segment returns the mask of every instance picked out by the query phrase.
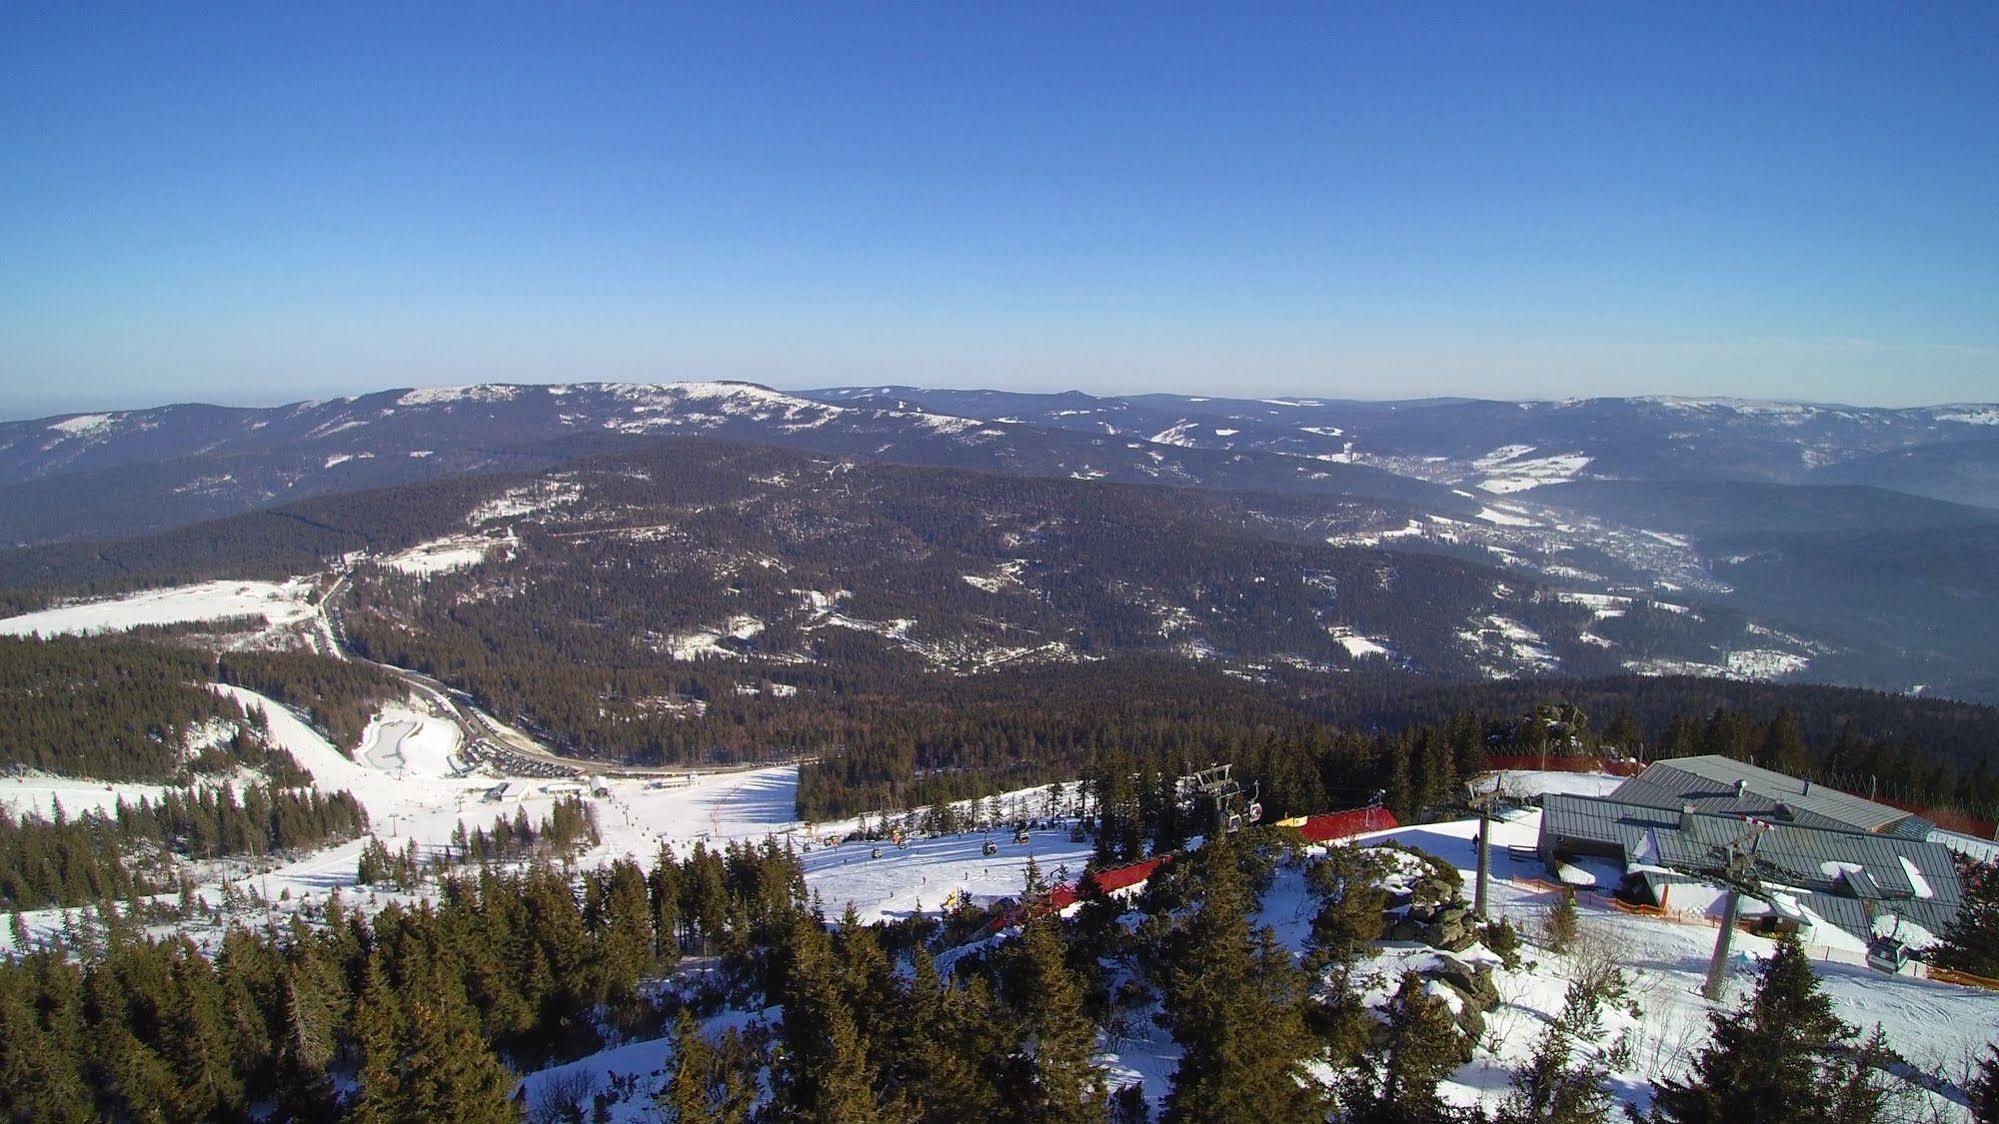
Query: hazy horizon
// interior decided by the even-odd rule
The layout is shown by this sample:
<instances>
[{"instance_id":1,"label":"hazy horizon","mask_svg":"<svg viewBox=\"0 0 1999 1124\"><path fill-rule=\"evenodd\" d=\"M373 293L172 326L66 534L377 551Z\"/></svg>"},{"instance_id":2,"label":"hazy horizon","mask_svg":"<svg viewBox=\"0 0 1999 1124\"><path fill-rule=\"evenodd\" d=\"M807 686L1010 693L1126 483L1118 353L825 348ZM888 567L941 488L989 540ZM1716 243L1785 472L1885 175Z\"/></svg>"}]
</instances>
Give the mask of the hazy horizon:
<instances>
[{"instance_id":1,"label":"hazy horizon","mask_svg":"<svg viewBox=\"0 0 1999 1124\"><path fill-rule=\"evenodd\" d=\"M1882 409L1923 409L1966 405L1999 406L1999 398L1912 402L1896 404L1719 394L1633 393L1532 397L1467 394L1375 395L1338 393L1306 394L1239 389L1206 393L1195 391L1159 391L1099 392L1073 386L1044 388L1002 387L961 384L882 382L780 384L747 379L612 379L482 380L470 383L435 383L376 386L333 393L297 396L222 398L165 398L154 401L103 401L96 404L21 412L0 408L0 424L91 413L118 413L181 405L211 406L236 409L267 409L309 402L358 399L390 392L474 385L550 386L583 383L651 385L698 382L744 382L791 394L807 394L835 390L895 386L923 392L993 392L1027 394L1056 394L1079 393L1099 398L1141 397L1150 394L1251 401L1289 399L1375 403L1475 400L1515 403L1558 403L1591 399L1657 399L1703 401L1769 402L1831 408Z\"/></svg>"}]
</instances>

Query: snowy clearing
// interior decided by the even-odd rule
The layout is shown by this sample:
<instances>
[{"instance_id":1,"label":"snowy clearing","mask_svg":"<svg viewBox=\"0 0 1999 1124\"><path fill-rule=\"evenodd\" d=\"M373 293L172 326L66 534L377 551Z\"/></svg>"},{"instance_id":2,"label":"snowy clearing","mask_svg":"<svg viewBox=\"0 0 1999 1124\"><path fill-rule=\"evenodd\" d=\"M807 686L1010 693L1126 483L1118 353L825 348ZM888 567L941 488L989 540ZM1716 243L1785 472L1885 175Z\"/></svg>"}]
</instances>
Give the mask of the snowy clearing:
<instances>
[{"instance_id":1,"label":"snowy clearing","mask_svg":"<svg viewBox=\"0 0 1999 1124\"><path fill-rule=\"evenodd\" d=\"M565 796L580 798L595 810L601 842L576 857L579 868L598 866L626 857L649 863L663 844L684 855L698 842L712 846L773 838L799 848L808 884L836 914L851 903L866 921L889 919L942 908L948 896L984 905L1020 893L1030 855L1049 878L1081 872L1091 845L1070 842L1066 829L1034 831L1026 844L1016 844L1011 834L971 832L912 840L907 848L861 843L824 844L857 830L859 818L810 825L796 820L797 766L786 765L717 773L516 780L500 798L501 778L467 769L459 758L461 735L456 723L419 702L389 704L376 713L352 759L342 753L292 711L244 688L217 684L216 691L265 714L274 743L292 754L323 791L350 791L368 812L372 833L397 849L413 841L424 856L442 853L459 827L483 828L519 809L538 822ZM357 886L357 865L365 837L292 858L258 872L258 888L283 911L301 908L336 888L379 904L412 896ZM19 811L47 810L54 799L72 814L162 793L162 787L40 777L0 779L0 802ZM1046 787L998 796L1004 814L1041 815ZM31 930L60 928L62 910L23 914ZM212 871L201 887L204 899L218 900ZM982 853L988 838L999 847L995 856Z\"/></svg>"},{"instance_id":2,"label":"snowy clearing","mask_svg":"<svg viewBox=\"0 0 1999 1124\"><path fill-rule=\"evenodd\" d=\"M1393 658L1394 651L1383 641L1355 634L1345 628L1334 628L1332 632L1333 637L1343 648L1349 657L1356 658L1371 656L1386 658Z\"/></svg>"},{"instance_id":3,"label":"snowy clearing","mask_svg":"<svg viewBox=\"0 0 1999 1124\"><path fill-rule=\"evenodd\" d=\"M494 549L509 547L516 541L510 529L506 537L500 538L467 535L447 537L429 541L379 559L381 565L415 576L427 576L480 565Z\"/></svg>"},{"instance_id":4,"label":"snowy clearing","mask_svg":"<svg viewBox=\"0 0 1999 1124\"><path fill-rule=\"evenodd\" d=\"M311 583L301 578L282 583L228 580L140 592L113 599L76 603L0 620L0 635L32 635L87 634L124 630L146 625L174 624L260 615L268 625L291 624L312 616Z\"/></svg>"},{"instance_id":5,"label":"snowy clearing","mask_svg":"<svg viewBox=\"0 0 1999 1124\"><path fill-rule=\"evenodd\" d=\"M1537 526L1534 520L1512 510L1502 510L1488 506L1481 508L1477 515L1479 519L1502 526L1518 527Z\"/></svg>"},{"instance_id":6,"label":"snowy clearing","mask_svg":"<svg viewBox=\"0 0 1999 1124\"><path fill-rule=\"evenodd\" d=\"M1578 452L1529 457L1535 450L1532 446L1510 445L1498 448L1474 461L1474 466L1483 476L1474 486L1489 493L1507 494L1529 490L1547 484L1574 480L1594 459Z\"/></svg>"}]
</instances>

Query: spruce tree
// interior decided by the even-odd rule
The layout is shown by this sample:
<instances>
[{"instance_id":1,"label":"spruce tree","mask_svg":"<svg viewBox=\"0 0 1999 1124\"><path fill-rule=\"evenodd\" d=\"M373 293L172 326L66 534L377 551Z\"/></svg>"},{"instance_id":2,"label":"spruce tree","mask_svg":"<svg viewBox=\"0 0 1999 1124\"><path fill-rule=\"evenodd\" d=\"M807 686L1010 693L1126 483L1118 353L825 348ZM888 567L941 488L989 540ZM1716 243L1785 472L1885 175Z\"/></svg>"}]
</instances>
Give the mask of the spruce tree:
<instances>
[{"instance_id":1,"label":"spruce tree","mask_svg":"<svg viewBox=\"0 0 1999 1124\"><path fill-rule=\"evenodd\" d=\"M515 1080L479 1037L474 1014L462 1000L447 994L448 984L410 1001L407 1019L407 1033L400 1059L394 1113L396 1119L434 1124L498 1124L519 1119L511 1098Z\"/></svg>"},{"instance_id":2,"label":"spruce tree","mask_svg":"<svg viewBox=\"0 0 1999 1124\"><path fill-rule=\"evenodd\" d=\"M1613 748L1632 758L1642 757L1644 748L1643 733L1627 707L1620 707L1603 735L1603 745L1607 748Z\"/></svg>"},{"instance_id":3,"label":"spruce tree","mask_svg":"<svg viewBox=\"0 0 1999 1124\"><path fill-rule=\"evenodd\" d=\"M1574 890L1562 889L1544 922L1543 936L1549 948L1558 953L1566 953L1576 939L1579 924Z\"/></svg>"},{"instance_id":4,"label":"spruce tree","mask_svg":"<svg viewBox=\"0 0 1999 1124\"><path fill-rule=\"evenodd\" d=\"M628 998L654 961L654 933L651 901L645 879L637 865L629 860L618 860L605 878L601 908L604 922L595 935L597 958L604 974L606 994L615 1000Z\"/></svg>"},{"instance_id":5,"label":"spruce tree","mask_svg":"<svg viewBox=\"0 0 1999 1124\"><path fill-rule=\"evenodd\" d=\"M37 1016L24 973L6 969L0 981L0 1118L21 1121L49 1121L68 1124L96 1119L88 1092L77 1072L81 1058L60 1051Z\"/></svg>"},{"instance_id":6,"label":"spruce tree","mask_svg":"<svg viewBox=\"0 0 1999 1124\"><path fill-rule=\"evenodd\" d=\"M873 930L861 924L855 907L850 902L844 911L836 939L836 973L843 1000L853 1015L859 1040L864 1043L871 1067L871 1085L886 1092L894 1083L895 1052L891 1046L898 1037L899 1024L909 1016L901 982Z\"/></svg>"},{"instance_id":7,"label":"spruce tree","mask_svg":"<svg viewBox=\"0 0 1999 1124\"><path fill-rule=\"evenodd\" d=\"M1326 1106L1317 1086L1304 1075L1303 1064L1316 1050L1303 1019L1304 978L1267 928L1252 934L1248 919L1250 901L1233 850L1224 837L1211 842L1199 857L1205 883L1202 904L1172 941L1164 986L1166 1015L1183 1052L1164 1105L1166 1121L1260 1122L1324 1120Z\"/></svg>"},{"instance_id":8,"label":"spruce tree","mask_svg":"<svg viewBox=\"0 0 1999 1124\"><path fill-rule=\"evenodd\" d=\"M1586 1052L1602 1029L1596 1010L1598 1000L1580 980L1570 985L1562 1013L1544 1032L1529 1062L1513 1076L1513 1091L1501 1104L1494 1124L1602 1124L1611 1119L1611 1098L1607 1085L1607 1074L1599 1061Z\"/></svg>"},{"instance_id":9,"label":"spruce tree","mask_svg":"<svg viewBox=\"0 0 1999 1124\"><path fill-rule=\"evenodd\" d=\"M1960 862L1959 872L1963 887L1963 898L1955 919L1942 936L1941 944L1935 951L1935 962L1944 967L1984 977L1999 979L1999 864Z\"/></svg>"},{"instance_id":10,"label":"spruce tree","mask_svg":"<svg viewBox=\"0 0 1999 1124\"><path fill-rule=\"evenodd\" d=\"M1999 1044L1990 1048L1969 1088L1971 1109L1977 1124L1999 1124Z\"/></svg>"},{"instance_id":11,"label":"spruce tree","mask_svg":"<svg viewBox=\"0 0 1999 1124\"><path fill-rule=\"evenodd\" d=\"M666 1086L655 1099L658 1105L675 1124L710 1124L716 1119L710 1090L711 1076L714 1066L714 1052L702 1035L690 1014L683 1009L678 1016L675 1027L675 1054L673 1071Z\"/></svg>"},{"instance_id":12,"label":"spruce tree","mask_svg":"<svg viewBox=\"0 0 1999 1124\"><path fill-rule=\"evenodd\" d=\"M984 1118L995 1112L996 1096L983 1064L995 1053L990 1041L996 1030L984 985L958 987L942 981L929 954L919 946L914 950L904 1019L895 1040L896 1070L902 1108L920 1121L949 1124Z\"/></svg>"},{"instance_id":13,"label":"spruce tree","mask_svg":"<svg viewBox=\"0 0 1999 1124\"><path fill-rule=\"evenodd\" d=\"M1805 746L1788 709L1780 708L1765 730L1758 756L1766 766L1785 772L1795 774L1803 771L1807 763Z\"/></svg>"},{"instance_id":14,"label":"spruce tree","mask_svg":"<svg viewBox=\"0 0 1999 1124\"><path fill-rule=\"evenodd\" d=\"M1102 1120L1106 1095L1102 1073L1091 1062L1095 1028L1084 1012L1082 989L1065 964L1065 951L1056 918L1044 915L1029 920L1003 957L1002 972L1005 996L1020 1038L1005 1067L1000 1090L1002 1111L1007 1119L1065 1124Z\"/></svg>"},{"instance_id":15,"label":"spruce tree","mask_svg":"<svg viewBox=\"0 0 1999 1124\"><path fill-rule=\"evenodd\" d=\"M333 1118L333 1088L327 1072L334 1056L334 1016L314 974L296 965L287 970L280 986L282 1037L276 1045L278 1099L281 1118L306 1124Z\"/></svg>"},{"instance_id":16,"label":"spruce tree","mask_svg":"<svg viewBox=\"0 0 1999 1124\"><path fill-rule=\"evenodd\" d=\"M1657 1081L1653 1120L1675 1124L1729 1124L1747 1119L1782 1124L1792 1121L1817 1121L1824 1117L1825 1089L1832 1084L1828 1048L1849 1042L1855 1031L1833 1014L1831 1000L1822 991L1796 938L1785 935L1764 967L1754 993L1739 1010L1711 1014L1713 1038L1687 1078Z\"/></svg>"},{"instance_id":17,"label":"spruce tree","mask_svg":"<svg viewBox=\"0 0 1999 1124\"><path fill-rule=\"evenodd\" d=\"M1383 915L1388 896L1378 885L1383 865L1368 849L1346 845L1329 848L1326 857L1312 864L1307 873L1308 886L1320 897L1321 905L1314 919L1307 962L1312 968L1335 967L1342 974L1379 940L1384 930Z\"/></svg>"},{"instance_id":18,"label":"spruce tree","mask_svg":"<svg viewBox=\"0 0 1999 1124\"><path fill-rule=\"evenodd\" d=\"M662 842L652 870L648 873L647 886L652 916L654 959L661 969L671 969L679 957L680 869L667 844Z\"/></svg>"},{"instance_id":19,"label":"spruce tree","mask_svg":"<svg viewBox=\"0 0 1999 1124\"><path fill-rule=\"evenodd\" d=\"M1464 1042L1445 1002L1425 991L1422 979L1412 972L1404 974L1389 1007L1385 1044L1361 1063L1339 1090L1344 1119L1357 1124L1435 1124L1459 1116L1440 1097L1437 1086L1465 1060Z\"/></svg>"},{"instance_id":20,"label":"spruce tree","mask_svg":"<svg viewBox=\"0 0 1999 1124\"><path fill-rule=\"evenodd\" d=\"M184 939L174 944L168 968L175 996L161 1050L173 1068L179 1090L170 1107L174 1116L187 1120L203 1120L236 1115L223 1109L240 1104L243 1090L232 1065L233 1056L223 1018L222 993L209 960Z\"/></svg>"},{"instance_id":21,"label":"spruce tree","mask_svg":"<svg viewBox=\"0 0 1999 1124\"><path fill-rule=\"evenodd\" d=\"M364 965L361 989L352 1013L349 1031L358 1055L358 1091L348 1108L349 1124L393 1124L400 1091L398 1066L403 1024L403 1009L390 985L380 952L369 956Z\"/></svg>"},{"instance_id":22,"label":"spruce tree","mask_svg":"<svg viewBox=\"0 0 1999 1124\"><path fill-rule=\"evenodd\" d=\"M1873 1033L1849 1056L1828 1066L1828 1075L1832 1081L1829 1101L1817 1117L1829 1124L1871 1124L1885 1118L1889 1107L1890 1091L1882 1068L1896 1057L1888 1045L1885 1033L1878 1024Z\"/></svg>"},{"instance_id":23,"label":"spruce tree","mask_svg":"<svg viewBox=\"0 0 1999 1124\"><path fill-rule=\"evenodd\" d=\"M791 923L789 964L784 989L784 1012L779 1028L780 1048L773 1063L775 1107L785 1118L827 1124L850 1124L875 1118L867 1058L841 988L829 941L814 916L800 910Z\"/></svg>"}]
</instances>

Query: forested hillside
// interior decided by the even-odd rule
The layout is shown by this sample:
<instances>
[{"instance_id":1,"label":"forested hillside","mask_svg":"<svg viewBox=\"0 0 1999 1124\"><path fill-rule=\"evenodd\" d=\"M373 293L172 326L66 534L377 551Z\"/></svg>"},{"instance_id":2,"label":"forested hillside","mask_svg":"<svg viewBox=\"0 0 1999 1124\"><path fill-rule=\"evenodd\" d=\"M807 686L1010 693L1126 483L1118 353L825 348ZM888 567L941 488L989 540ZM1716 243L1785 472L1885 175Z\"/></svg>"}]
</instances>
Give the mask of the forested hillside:
<instances>
[{"instance_id":1,"label":"forested hillside","mask_svg":"<svg viewBox=\"0 0 1999 1124\"><path fill-rule=\"evenodd\" d=\"M1508 574L1450 558L1327 545L1314 532L1375 510L1207 497L1182 491L872 465L750 448L672 446L647 456L591 461L494 502L533 511L508 523L509 540L477 566L417 578L391 567L359 567L337 600L347 638L369 657L431 673L579 751L644 760L693 760L715 748L737 753L757 740L786 745L797 696L908 689L923 676L979 674L1014 663L1077 663L1115 654L1148 653L1325 670L1392 666L1444 677L1541 666L1605 667L1601 649L1578 639L1591 615Z\"/></svg>"},{"instance_id":2,"label":"forested hillside","mask_svg":"<svg viewBox=\"0 0 1999 1124\"><path fill-rule=\"evenodd\" d=\"M261 763L261 747L245 733L250 723L236 703L206 688L213 659L169 645L130 640L27 640L0 637L0 767L35 769L70 776L115 780L167 781L205 771Z\"/></svg>"},{"instance_id":3,"label":"forested hillside","mask_svg":"<svg viewBox=\"0 0 1999 1124\"><path fill-rule=\"evenodd\" d=\"M417 487L333 496L128 539L82 541L0 551L0 605L13 612L42 607L60 597L89 596L223 577L280 578L322 570L329 562L353 551L398 549L460 527L466 510L502 486L474 476Z\"/></svg>"}]
</instances>

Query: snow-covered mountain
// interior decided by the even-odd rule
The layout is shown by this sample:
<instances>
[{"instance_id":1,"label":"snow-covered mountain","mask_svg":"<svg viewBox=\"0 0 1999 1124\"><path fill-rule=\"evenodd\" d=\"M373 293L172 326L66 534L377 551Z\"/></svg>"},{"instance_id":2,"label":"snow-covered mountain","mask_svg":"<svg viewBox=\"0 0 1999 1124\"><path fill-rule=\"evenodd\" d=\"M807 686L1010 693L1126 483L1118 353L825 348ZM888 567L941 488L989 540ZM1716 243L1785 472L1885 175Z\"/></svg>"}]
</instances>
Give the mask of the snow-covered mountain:
<instances>
[{"instance_id":1,"label":"snow-covered mountain","mask_svg":"<svg viewBox=\"0 0 1999 1124\"><path fill-rule=\"evenodd\" d=\"M1261 399L1164 395L1119 397L925 389L889 386L815 390L810 396L847 406L896 404L1206 449L1274 452L1372 465L1423 478L1505 494L1568 479L1753 481L1798 484L1829 482L1892 485L1889 465L1873 468L1874 459L1923 449L1922 456L1952 463L1962 443L1991 441L1999 432L1999 406L1957 405L1895 409L1729 399L1642 397L1519 402L1458 399L1367 401L1289 397ZM1967 503L1999 504L1999 491L1988 482L1936 482L1916 493ZM1960 451L1989 463L1990 453L1968 445Z\"/></svg>"},{"instance_id":2,"label":"snow-covered mountain","mask_svg":"<svg viewBox=\"0 0 1999 1124\"><path fill-rule=\"evenodd\" d=\"M0 584L67 586L110 578L290 576L213 571L244 531L200 532L197 523L267 509L284 515L257 533L263 543L290 542L305 566L342 543L401 551L421 541L393 529L397 513L420 499L366 497L387 486L557 473L580 458L644 454L691 439L748 443L864 461L1245 497L1258 534L1276 541L1448 559L1499 572L1492 582L1580 616L1553 636L1509 608L1451 621L1456 656L1415 662L1506 671L1634 671L1794 677L1999 699L1999 681L1983 663L1984 637L1999 626L1999 574L1991 560L1999 519L1992 461L1999 407L1968 405L1899 409L1671 398L1615 398L1520 403L1451 399L1387 402L1140 395L1127 397L868 387L789 393L737 381L663 384L483 385L405 390L257 410L184 405L0 424L0 543L75 543L0 557ZM1435 651L1441 619L1417 627L1407 614L1337 639L1346 655ZM1409 589L1407 605L1456 603L1442 590ZM356 500L337 514L299 502L343 494ZM975 568L964 581L1006 584ZM938 478L910 490L954 488Z\"/></svg>"},{"instance_id":3,"label":"snow-covered mountain","mask_svg":"<svg viewBox=\"0 0 1999 1124\"><path fill-rule=\"evenodd\" d=\"M680 437L724 438L911 463L980 468L1011 473L1315 495L1351 494L1416 502L1441 510L1470 510L1446 488L1381 469L1256 452L1232 454L1162 442L1119 439L886 402L842 406L735 381L654 385L594 383L542 386L487 385L398 391L264 409L182 405L0 424L0 542L23 544L82 538L120 538L313 496L482 472L542 467L573 455Z\"/></svg>"}]
</instances>

